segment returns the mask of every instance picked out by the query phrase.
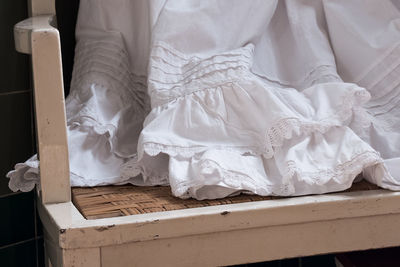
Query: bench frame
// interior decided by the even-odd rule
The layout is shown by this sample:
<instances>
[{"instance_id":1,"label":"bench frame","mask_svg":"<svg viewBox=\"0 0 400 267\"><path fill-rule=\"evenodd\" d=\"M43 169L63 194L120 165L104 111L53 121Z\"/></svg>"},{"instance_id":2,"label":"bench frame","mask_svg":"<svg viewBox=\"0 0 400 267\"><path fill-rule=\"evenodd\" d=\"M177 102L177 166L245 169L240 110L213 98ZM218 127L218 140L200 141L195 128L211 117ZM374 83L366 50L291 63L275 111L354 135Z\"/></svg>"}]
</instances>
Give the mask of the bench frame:
<instances>
[{"instance_id":1,"label":"bench frame","mask_svg":"<svg viewBox=\"0 0 400 267\"><path fill-rule=\"evenodd\" d=\"M40 162L41 188L38 192L38 208L40 217L43 223L47 266L189 266L209 266L238 264L328 253L395 246L400 245L400 192L391 192L384 190L361 191L289 198L161 212L102 219L86 220L75 207L71 201L65 108L62 74L60 38L55 23L55 0L29 0L30 18L17 24L14 29L16 51L32 55L32 66L34 85L35 114Z\"/></svg>"}]
</instances>

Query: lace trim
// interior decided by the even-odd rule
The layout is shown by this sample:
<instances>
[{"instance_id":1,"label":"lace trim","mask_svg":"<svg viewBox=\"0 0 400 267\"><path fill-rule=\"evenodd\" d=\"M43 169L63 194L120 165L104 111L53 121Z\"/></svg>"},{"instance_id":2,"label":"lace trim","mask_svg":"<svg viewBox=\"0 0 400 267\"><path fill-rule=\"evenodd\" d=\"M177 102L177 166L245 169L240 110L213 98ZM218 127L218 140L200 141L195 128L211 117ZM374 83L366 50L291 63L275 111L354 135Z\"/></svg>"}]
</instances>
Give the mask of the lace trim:
<instances>
[{"instance_id":1,"label":"lace trim","mask_svg":"<svg viewBox=\"0 0 400 267\"><path fill-rule=\"evenodd\" d=\"M7 173L6 177L10 179L8 185L10 189L14 192L20 191L24 192L28 192L34 189L37 185L40 189L40 175L39 162L37 159L33 162L30 162L30 160L24 163L20 163L16 165L15 169ZM71 171L70 174L71 186L86 187L107 185L116 184L124 184L128 183L127 179L121 179L120 176L103 178L108 182L101 182L97 179L92 179L78 175ZM36 154L34 157L36 158Z\"/></svg>"},{"instance_id":2,"label":"lace trim","mask_svg":"<svg viewBox=\"0 0 400 267\"><path fill-rule=\"evenodd\" d=\"M350 160L342 164L336 165L333 169L319 170L315 172L303 172L297 165L295 161L290 161L286 162L287 168L283 180L289 182L293 180L296 174L299 181L312 181L312 185L313 184L320 186L326 184L329 180L333 180L339 184L347 184L348 180L348 177L352 177L352 180L366 168L378 164L383 164L383 160L378 152L372 151L368 151L357 155Z\"/></svg>"},{"instance_id":3,"label":"lace trim","mask_svg":"<svg viewBox=\"0 0 400 267\"><path fill-rule=\"evenodd\" d=\"M370 96L368 92L362 90L360 91L350 92L345 96L342 104L337 113L316 122L304 122L297 118L286 118L279 120L271 127L266 131L265 138L266 139L264 153L264 158L272 158L274 154L275 149L283 145L284 140L291 139L294 133L298 134L302 133L308 135L314 132L319 132L324 133L334 126L338 126L333 121L345 122L346 121L353 116L355 109L359 108L363 103L367 102ZM360 125L370 125L370 119L359 111L357 118L361 120Z\"/></svg>"},{"instance_id":4,"label":"lace trim","mask_svg":"<svg viewBox=\"0 0 400 267\"><path fill-rule=\"evenodd\" d=\"M213 87L224 82L232 81L236 81L244 78L249 71L252 61L253 45L249 45L235 50L201 59L196 56L190 56L185 55L163 43L157 43L154 47L150 57L151 62L148 81L148 90L151 97L152 107L160 106L181 96L196 90L200 87ZM174 61L174 66L169 63Z\"/></svg>"},{"instance_id":5,"label":"lace trim","mask_svg":"<svg viewBox=\"0 0 400 267\"><path fill-rule=\"evenodd\" d=\"M283 176L281 184L273 185L264 184L262 186L249 176L244 173L229 170L224 168L216 162L210 159L202 160L200 164L202 173L209 173L217 172L219 180L216 184L224 184L227 188L236 189L240 191L248 192L260 195L270 195L287 196L296 194L294 182L295 176L300 181L306 182L311 181L311 184L322 186L330 181L334 181L339 185L343 185L342 191L349 187L354 180L356 176L368 167L383 163L383 161L377 152L368 151L357 155L350 160L342 164L338 164L332 169L323 170L319 169L314 172L303 172L299 169L294 161L287 161L287 170ZM179 197L184 198L195 197L192 192L195 189L207 185L204 180L197 180L193 181L180 183L174 186L174 194ZM150 179L149 174L144 172L140 162L136 161L126 165L125 174L126 177L132 177L141 174L145 177L145 181ZM155 181L168 181L168 174L160 176L155 176Z\"/></svg>"},{"instance_id":6,"label":"lace trim","mask_svg":"<svg viewBox=\"0 0 400 267\"><path fill-rule=\"evenodd\" d=\"M241 54L231 54L229 57L221 55L216 55L202 61L198 60L192 60L191 64L187 64L183 68L181 64L176 64L172 61L166 61L170 60L158 55L154 55L151 57L152 61L152 66L158 68L166 74L173 75L181 75L186 76L190 75L194 73L199 69L206 68L215 64L220 64L226 62L228 58L228 62L235 62L239 61L246 62L251 62L251 56L244 52ZM167 72L170 71L175 71L176 72ZM163 69L169 70L167 71Z\"/></svg>"},{"instance_id":7,"label":"lace trim","mask_svg":"<svg viewBox=\"0 0 400 267\"><path fill-rule=\"evenodd\" d=\"M250 176L243 173L238 172L229 170L222 167L215 161L208 159L204 159L206 160L202 160L200 164L202 173L206 173L210 174L216 171L219 175L219 181L214 185L223 183L227 188L236 189L239 191L243 191L250 192L254 194L263 195L268 195L275 191L280 191L281 185L275 186L265 184L262 186L254 181ZM187 198L194 197L191 193L191 189L195 188L199 188L208 185L202 181L196 180L198 181L184 182L180 183L174 186L175 187L173 192L175 196L182 198Z\"/></svg>"},{"instance_id":8,"label":"lace trim","mask_svg":"<svg viewBox=\"0 0 400 267\"><path fill-rule=\"evenodd\" d=\"M321 62L316 66L304 75L304 77L298 80L294 81L283 80L276 77L272 77L268 76L264 73L256 72L253 68L252 70L256 75L269 82L285 88L289 87L293 87L302 90L309 87L319 83L326 82L344 82L337 73L335 65L325 63Z\"/></svg>"},{"instance_id":9,"label":"lace trim","mask_svg":"<svg viewBox=\"0 0 400 267\"><path fill-rule=\"evenodd\" d=\"M158 41L153 45L150 57L159 57L167 59L172 58L174 62L188 62L193 61L191 62L196 62L204 60L204 58L199 57L195 55L190 55L183 53L164 42ZM245 55L250 58L254 51L254 44L248 44L243 47L229 51L221 53L217 55L212 55L206 59L211 59L220 56L230 56Z\"/></svg>"},{"instance_id":10,"label":"lace trim","mask_svg":"<svg viewBox=\"0 0 400 267\"><path fill-rule=\"evenodd\" d=\"M37 159L36 154L24 163L19 163L15 165L15 169L7 173L6 177L10 179L8 185L11 190L15 192L19 190L23 192L28 192L32 190L36 185L40 186L39 171L39 162Z\"/></svg>"},{"instance_id":11,"label":"lace trim","mask_svg":"<svg viewBox=\"0 0 400 267\"><path fill-rule=\"evenodd\" d=\"M233 151L239 151L244 154L248 153L252 155L262 155L266 158L272 158L275 152L275 148L282 146L284 141L291 138L294 134L318 132L324 133L332 127L339 125L339 122L344 122L348 120L354 115L354 111L357 112L360 125L370 125L370 118L356 108L368 101L370 96L368 92L363 90L349 92L344 98L341 105L336 113L329 116L318 121L313 122L303 121L297 118L284 118L277 121L268 129L265 132L265 140L263 149L248 146L238 147L213 147L213 149ZM201 146L195 147L186 147L174 145L151 142L145 142L139 150L139 158L141 158L144 152L151 156L155 156L162 152L174 157L178 155L186 158L193 157L195 154L206 151L208 147Z\"/></svg>"},{"instance_id":12,"label":"lace trim","mask_svg":"<svg viewBox=\"0 0 400 267\"><path fill-rule=\"evenodd\" d=\"M206 68L215 64L220 64L226 62L238 62L236 61L251 62L252 60L252 50L248 49L245 47L235 51L223 54L217 54L207 58L201 59L192 56L191 58L184 60L180 60L176 61L176 57L165 56L162 54L153 53L150 58L152 63L151 65L159 68L165 73L171 75L183 76L187 76L194 73L199 70ZM175 72L168 73L164 69L171 71L175 70Z\"/></svg>"},{"instance_id":13,"label":"lace trim","mask_svg":"<svg viewBox=\"0 0 400 267\"><path fill-rule=\"evenodd\" d=\"M118 136L115 136L119 126L109 123L102 123L97 120L89 115L80 115L68 120L68 126L73 129L78 128L87 132L89 136L98 135L99 137L103 137L107 139L108 144L110 145L110 152L117 156L121 158L129 158L133 157L136 153L125 153L117 150L118 144ZM136 121L140 125L144 120L144 115L139 113L133 112L130 120ZM133 143L132 146L136 147L136 143Z\"/></svg>"},{"instance_id":14,"label":"lace trim","mask_svg":"<svg viewBox=\"0 0 400 267\"><path fill-rule=\"evenodd\" d=\"M161 153L165 153L173 157L180 156L184 158L188 158L192 157L196 154L206 151L211 148L202 146L194 147L185 147L173 145L168 145L150 142L146 142L148 143L143 143L143 149L139 154L139 159L143 155L143 151L147 154L150 156L156 156ZM219 147L212 147L213 150L220 150L232 152L239 152L243 154L259 155L263 154L263 150L256 147L250 147L246 146L242 147L233 147L221 146Z\"/></svg>"},{"instance_id":15,"label":"lace trim","mask_svg":"<svg viewBox=\"0 0 400 267\"><path fill-rule=\"evenodd\" d=\"M198 73L204 73L218 69L218 65L223 65L227 66L231 63L238 63L244 66L249 66L252 62L253 45L251 45L228 52L210 56L210 57L201 59L195 56L188 56L183 59L175 54L180 53L172 48L167 48L156 45L151 54L150 59L151 62L149 79L156 82L164 83L168 83L168 80L173 79L172 84L187 79L194 76ZM159 70L160 72L152 76L152 70ZM177 65L171 65L173 61Z\"/></svg>"},{"instance_id":16,"label":"lace trim","mask_svg":"<svg viewBox=\"0 0 400 267\"><path fill-rule=\"evenodd\" d=\"M349 187L357 175L361 173L363 169L383 162L378 152L365 152L357 155L347 162L336 166L332 169L324 170L318 170L314 172L301 172L294 161L288 161L286 172L282 179L282 183L277 185L262 185L265 187L260 189L260 184L256 183L247 175L224 169L216 161L207 160L202 163L203 171L210 172L218 169L221 175L219 183L224 183L227 187L235 189L249 191L252 193L260 195L268 195L287 196L296 194L293 180L295 175L301 181L312 181L312 184L321 186L332 180L336 182L337 184ZM179 184L178 196L186 197L190 197L189 192L190 188L203 186L205 184L193 182ZM243 181L245 181L246 186L243 186Z\"/></svg>"},{"instance_id":17,"label":"lace trim","mask_svg":"<svg viewBox=\"0 0 400 267\"><path fill-rule=\"evenodd\" d=\"M151 186L152 185L169 185L169 176L168 172L160 174L153 170L146 168L138 159L136 154L133 158L124 164L121 169L121 177L123 181L128 182L132 178L141 175L143 180L143 184ZM138 185L135 182L134 184Z\"/></svg>"},{"instance_id":18,"label":"lace trim","mask_svg":"<svg viewBox=\"0 0 400 267\"><path fill-rule=\"evenodd\" d=\"M187 73L180 74L179 76L172 73L169 73L162 69L157 67L152 66L154 72L156 72L158 80L151 77L149 78L149 82L156 84L156 83L160 86L176 86L176 84L190 84L194 80L203 78L207 75L217 71L221 72L226 71L230 69L237 69L242 67L244 69L248 69L248 62L240 60L234 61L225 61L220 63L216 62L209 65L200 70L196 70L195 72L186 74ZM168 75L173 76L168 78ZM156 88L155 90L161 90Z\"/></svg>"},{"instance_id":19,"label":"lace trim","mask_svg":"<svg viewBox=\"0 0 400 267\"><path fill-rule=\"evenodd\" d=\"M225 71L231 72L231 77L227 77L224 72L218 71L212 73L206 74L210 76L205 79L195 79L186 84L184 90L181 85L176 85L170 88L160 88L156 91L151 92L151 96L152 108L163 106L169 103L174 100L183 98L191 95L199 91L210 90L217 90L222 86L227 85L248 79L249 72L241 67L236 68L238 69L228 69ZM232 73L236 73L234 76Z\"/></svg>"}]
</instances>

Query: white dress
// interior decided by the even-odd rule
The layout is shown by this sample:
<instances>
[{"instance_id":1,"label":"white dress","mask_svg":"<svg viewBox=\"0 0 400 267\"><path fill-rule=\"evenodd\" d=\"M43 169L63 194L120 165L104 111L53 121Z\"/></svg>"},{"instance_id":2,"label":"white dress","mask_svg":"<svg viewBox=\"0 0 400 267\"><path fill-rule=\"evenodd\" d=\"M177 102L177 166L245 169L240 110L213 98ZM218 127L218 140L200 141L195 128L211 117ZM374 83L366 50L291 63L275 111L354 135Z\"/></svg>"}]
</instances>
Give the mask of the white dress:
<instances>
[{"instance_id":1,"label":"white dress","mask_svg":"<svg viewBox=\"0 0 400 267\"><path fill-rule=\"evenodd\" d=\"M174 195L182 198L213 199L243 192L262 195L294 195L317 194L348 189L361 171L368 181L391 190L400 190L400 80L400 14L398 0L323 0L250 1L232 0L109 1L81 0L77 27L77 43L71 92L67 99L67 109L71 180L72 186L89 186L130 183L137 185L170 185ZM9 173L11 189L27 191L39 184L37 160L35 156Z\"/></svg>"}]
</instances>

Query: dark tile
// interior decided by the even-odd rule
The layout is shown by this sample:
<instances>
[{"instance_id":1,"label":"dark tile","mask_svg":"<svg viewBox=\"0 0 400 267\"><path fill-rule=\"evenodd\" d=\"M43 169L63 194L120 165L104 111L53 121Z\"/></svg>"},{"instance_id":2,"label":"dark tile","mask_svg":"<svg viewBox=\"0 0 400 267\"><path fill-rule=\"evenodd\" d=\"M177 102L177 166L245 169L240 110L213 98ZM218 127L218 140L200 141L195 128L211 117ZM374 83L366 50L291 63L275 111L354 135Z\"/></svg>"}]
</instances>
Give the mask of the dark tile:
<instances>
[{"instance_id":1,"label":"dark tile","mask_svg":"<svg viewBox=\"0 0 400 267\"><path fill-rule=\"evenodd\" d=\"M36 217L37 223L37 236L43 236L43 226L41 221L39 217L39 216Z\"/></svg>"},{"instance_id":2,"label":"dark tile","mask_svg":"<svg viewBox=\"0 0 400 267\"><path fill-rule=\"evenodd\" d=\"M301 266L304 267L318 267L322 266L327 267L336 267L334 256L335 255L317 255L319 256L315 256L305 257L301 258Z\"/></svg>"},{"instance_id":3,"label":"dark tile","mask_svg":"<svg viewBox=\"0 0 400 267\"><path fill-rule=\"evenodd\" d=\"M36 261L37 265L35 266L40 267L45 266L44 259L44 243L43 238L40 238L36 240Z\"/></svg>"},{"instance_id":4,"label":"dark tile","mask_svg":"<svg viewBox=\"0 0 400 267\"><path fill-rule=\"evenodd\" d=\"M38 213L37 208L37 201L36 192L35 195L34 199L35 207L35 218L36 222L35 227L35 236L36 238L42 236L43 236L43 226Z\"/></svg>"},{"instance_id":5,"label":"dark tile","mask_svg":"<svg viewBox=\"0 0 400 267\"><path fill-rule=\"evenodd\" d=\"M250 264L247 265L250 267L298 267L299 265L299 263L298 258L294 258L292 259L276 260L274 261L262 262Z\"/></svg>"},{"instance_id":6,"label":"dark tile","mask_svg":"<svg viewBox=\"0 0 400 267\"><path fill-rule=\"evenodd\" d=\"M2 0L0 3L0 56L1 60L0 65L0 71L1 75L0 84L0 93L15 91L26 90L30 88L29 63L29 56L18 53L15 50L14 44L13 27L16 23L27 18L27 0Z\"/></svg>"},{"instance_id":7,"label":"dark tile","mask_svg":"<svg viewBox=\"0 0 400 267\"><path fill-rule=\"evenodd\" d=\"M1 152L0 169L0 196L11 192L8 188L8 179L5 178L6 173L12 169L16 163L23 162L33 154L32 122L31 113L31 95L29 92L23 93L4 95L0 95L0 124L3 128L0 132L0 146L2 150Z\"/></svg>"},{"instance_id":8,"label":"dark tile","mask_svg":"<svg viewBox=\"0 0 400 267\"><path fill-rule=\"evenodd\" d=\"M299 258L294 258L290 259L278 260L262 262L255 263L251 263L239 265L233 265L236 267L298 267L299 265Z\"/></svg>"},{"instance_id":9,"label":"dark tile","mask_svg":"<svg viewBox=\"0 0 400 267\"><path fill-rule=\"evenodd\" d=\"M280 267L281 265L280 266L281 261L280 260L276 260L274 261L262 262L250 264L248 264L248 267Z\"/></svg>"},{"instance_id":10,"label":"dark tile","mask_svg":"<svg viewBox=\"0 0 400 267\"><path fill-rule=\"evenodd\" d=\"M8 194L12 193L10 189L8 187L8 183L9 179L6 179L5 176L6 171L5 173L2 169L1 171L1 166L0 168L1 172L0 181L0 197ZM1 161L0 164L1 165L2 165Z\"/></svg>"},{"instance_id":11,"label":"dark tile","mask_svg":"<svg viewBox=\"0 0 400 267\"><path fill-rule=\"evenodd\" d=\"M79 4L79 0L69 0L67 1L56 1L57 26L60 33L62 54L63 75L64 79L64 87L66 95L69 94L70 82L72 75L73 62L74 58L75 44L75 27L76 23Z\"/></svg>"},{"instance_id":12,"label":"dark tile","mask_svg":"<svg viewBox=\"0 0 400 267\"><path fill-rule=\"evenodd\" d=\"M286 259L281 261L281 267L299 267L299 258L294 258L290 259Z\"/></svg>"},{"instance_id":13,"label":"dark tile","mask_svg":"<svg viewBox=\"0 0 400 267\"><path fill-rule=\"evenodd\" d=\"M358 267L377 267L375 266L384 267L396 267L400 266L400 257L399 259L400 251L400 247L392 247L394 248L374 249L376 250L359 251L344 253L340 253L336 255L337 259L345 267L349 266Z\"/></svg>"},{"instance_id":14,"label":"dark tile","mask_svg":"<svg viewBox=\"0 0 400 267\"><path fill-rule=\"evenodd\" d=\"M0 226L0 247L3 246L8 245L25 240L30 239L35 237L34 213L33 192L27 193L21 193L14 195L4 197L0 197L0 211L1 215ZM0 263L1 266L1 260Z\"/></svg>"},{"instance_id":15,"label":"dark tile","mask_svg":"<svg viewBox=\"0 0 400 267\"><path fill-rule=\"evenodd\" d=\"M0 248L0 265L7 267L36 267L36 257L35 240L30 240L30 241L17 244L3 248Z\"/></svg>"},{"instance_id":16,"label":"dark tile","mask_svg":"<svg viewBox=\"0 0 400 267\"><path fill-rule=\"evenodd\" d=\"M273 261L269 261L263 262L251 263L239 265L232 265L235 267L281 267L282 261L280 260L277 260Z\"/></svg>"}]
</instances>

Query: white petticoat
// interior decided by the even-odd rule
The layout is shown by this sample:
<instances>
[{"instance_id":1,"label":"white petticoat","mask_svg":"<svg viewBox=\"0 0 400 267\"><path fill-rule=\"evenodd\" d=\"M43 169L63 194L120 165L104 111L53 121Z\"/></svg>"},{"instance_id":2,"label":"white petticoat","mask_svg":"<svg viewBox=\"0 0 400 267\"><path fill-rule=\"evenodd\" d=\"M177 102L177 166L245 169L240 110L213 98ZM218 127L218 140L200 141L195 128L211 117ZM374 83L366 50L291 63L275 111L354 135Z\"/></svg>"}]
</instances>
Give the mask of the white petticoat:
<instances>
[{"instance_id":1,"label":"white petticoat","mask_svg":"<svg viewBox=\"0 0 400 267\"><path fill-rule=\"evenodd\" d=\"M235 1L219 1L218 8L207 1L140 1L120 0L120 4L86 0L81 2L77 31L77 44L71 92L66 101L71 177L72 186L90 186L129 183L140 185L170 185L174 195L184 198L191 197L199 199L218 198L242 192L263 195L297 195L325 193L349 188L359 173L364 172L365 179L384 188L399 190L400 186L400 36L399 26L400 16L398 9L389 1ZM38 160L34 157L9 172L11 190L29 191L39 182ZM374 9L374 20L368 13Z\"/></svg>"}]
</instances>

